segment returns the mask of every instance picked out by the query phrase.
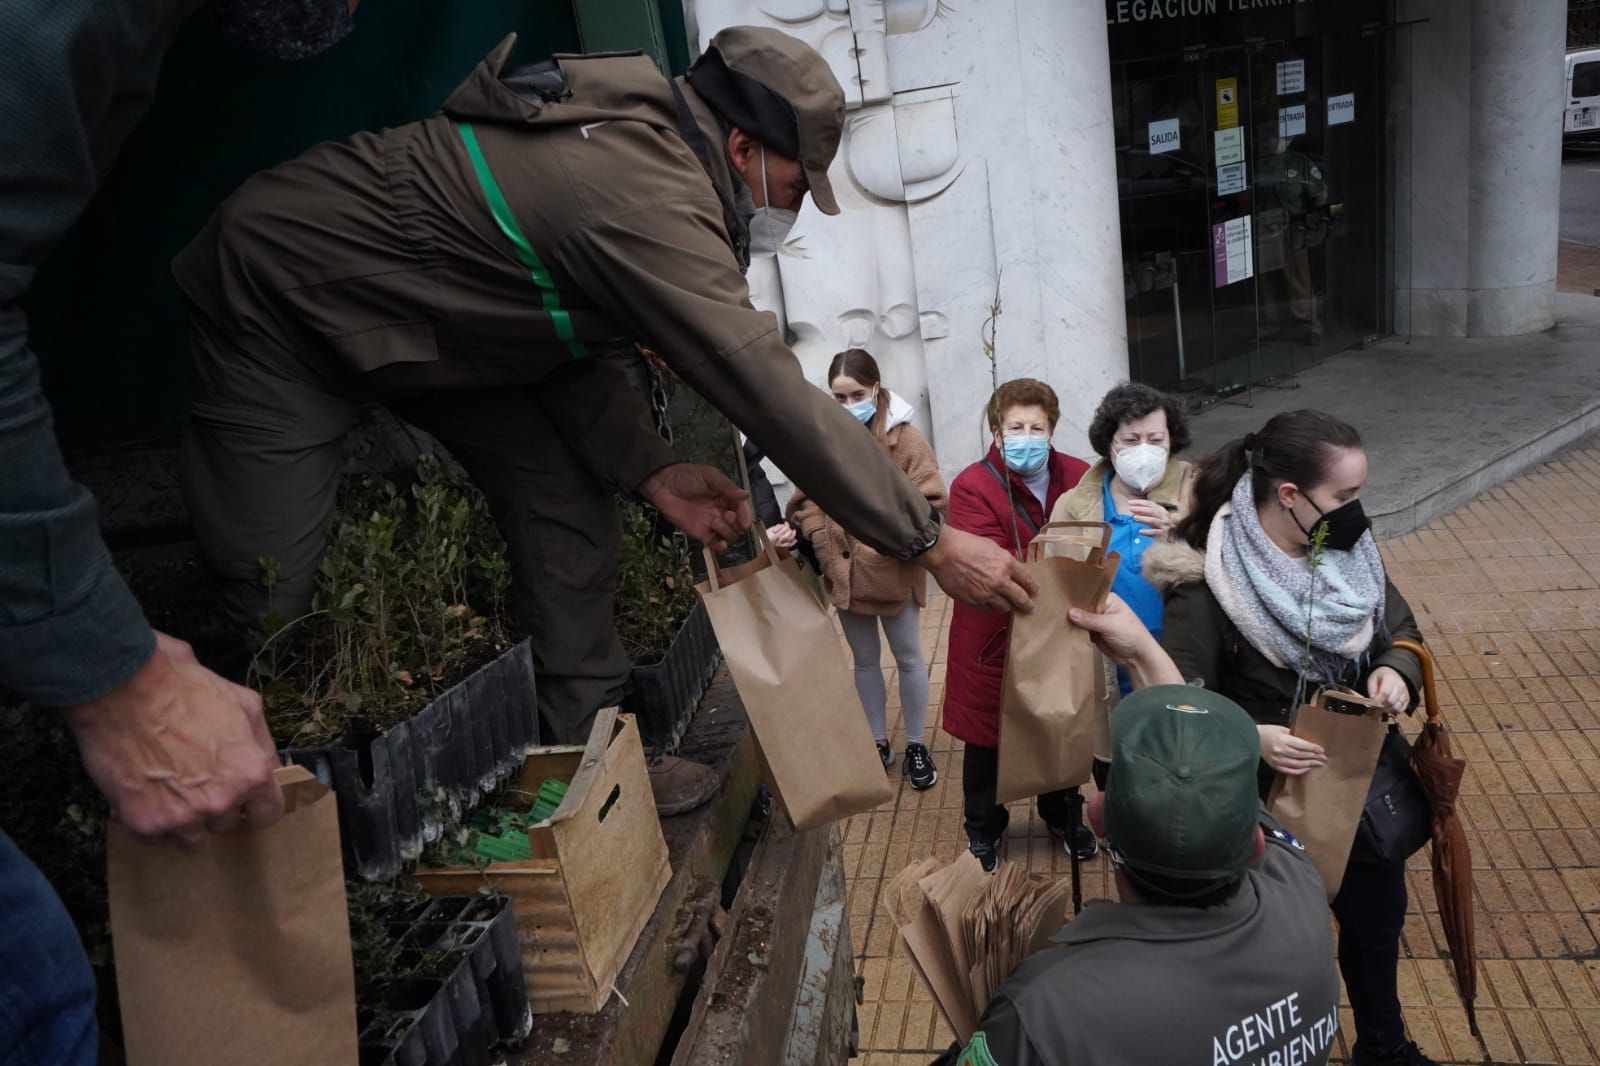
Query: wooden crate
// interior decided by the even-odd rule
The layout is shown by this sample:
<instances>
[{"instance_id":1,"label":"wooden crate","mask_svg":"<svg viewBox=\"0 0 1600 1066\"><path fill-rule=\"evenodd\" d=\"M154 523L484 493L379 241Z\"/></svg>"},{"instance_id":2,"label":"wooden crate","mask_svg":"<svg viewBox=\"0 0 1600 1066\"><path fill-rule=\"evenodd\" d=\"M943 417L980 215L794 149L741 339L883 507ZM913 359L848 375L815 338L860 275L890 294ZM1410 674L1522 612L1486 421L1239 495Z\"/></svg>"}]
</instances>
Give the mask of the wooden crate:
<instances>
[{"instance_id":1,"label":"wooden crate","mask_svg":"<svg viewBox=\"0 0 1600 1066\"><path fill-rule=\"evenodd\" d=\"M655 908L670 877L667 848L656 812L641 741L634 718L609 707L598 714L587 747L541 747L530 752L523 763L519 798L530 803L541 782L553 775L571 782L560 808L547 820L529 828L532 860L471 867L420 869L415 877L421 888L435 895L471 894L486 885L513 899L530 1001L534 1013L597 1012L610 997L614 980Z\"/></svg>"}]
</instances>

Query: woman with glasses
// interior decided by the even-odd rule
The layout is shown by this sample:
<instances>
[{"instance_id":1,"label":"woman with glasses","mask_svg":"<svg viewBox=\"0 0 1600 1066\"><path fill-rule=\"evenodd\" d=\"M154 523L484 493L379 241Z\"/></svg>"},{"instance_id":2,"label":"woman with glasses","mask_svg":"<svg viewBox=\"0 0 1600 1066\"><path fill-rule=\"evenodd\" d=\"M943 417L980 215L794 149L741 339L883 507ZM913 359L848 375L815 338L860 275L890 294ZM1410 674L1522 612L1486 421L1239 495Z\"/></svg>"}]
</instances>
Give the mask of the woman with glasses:
<instances>
[{"instance_id":1,"label":"woman with glasses","mask_svg":"<svg viewBox=\"0 0 1600 1066\"><path fill-rule=\"evenodd\" d=\"M1109 522L1112 532L1110 547L1122 557L1112 590L1128 604L1158 641L1162 635L1163 605L1161 593L1140 573L1143 553L1152 545L1166 539L1191 507L1195 468L1177 457L1191 441L1183 410L1173 398L1146 385L1127 383L1116 386L1103 398L1091 422L1088 441L1099 458L1073 490L1055 502L1050 521ZM1130 693L1132 686L1125 670L1117 668L1121 695Z\"/></svg>"}]
</instances>

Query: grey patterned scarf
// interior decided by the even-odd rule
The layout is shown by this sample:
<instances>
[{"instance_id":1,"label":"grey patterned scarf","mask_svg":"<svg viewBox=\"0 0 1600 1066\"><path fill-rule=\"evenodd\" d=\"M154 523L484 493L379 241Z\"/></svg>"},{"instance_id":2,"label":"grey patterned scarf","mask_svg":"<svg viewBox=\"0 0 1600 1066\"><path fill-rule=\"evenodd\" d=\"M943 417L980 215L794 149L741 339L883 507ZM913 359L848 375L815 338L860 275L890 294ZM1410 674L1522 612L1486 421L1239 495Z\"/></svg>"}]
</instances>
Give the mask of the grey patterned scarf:
<instances>
[{"instance_id":1,"label":"grey patterned scarf","mask_svg":"<svg viewBox=\"0 0 1600 1066\"><path fill-rule=\"evenodd\" d=\"M1361 666L1375 636L1383 636L1386 578L1381 558L1369 530L1349 551L1324 550L1320 565L1313 569L1304 558L1291 558L1269 539L1261 525L1251 494L1251 475L1247 472L1236 485L1229 503L1220 508L1208 532L1205 573L1207 583L1228 617L1251 644L1278 668L1292 670L1309 684L1333 684L1345 679L1352 665ZM1309 662L1305 662L1308 622L1311 636Z\"/></svg>"}]
</instances>

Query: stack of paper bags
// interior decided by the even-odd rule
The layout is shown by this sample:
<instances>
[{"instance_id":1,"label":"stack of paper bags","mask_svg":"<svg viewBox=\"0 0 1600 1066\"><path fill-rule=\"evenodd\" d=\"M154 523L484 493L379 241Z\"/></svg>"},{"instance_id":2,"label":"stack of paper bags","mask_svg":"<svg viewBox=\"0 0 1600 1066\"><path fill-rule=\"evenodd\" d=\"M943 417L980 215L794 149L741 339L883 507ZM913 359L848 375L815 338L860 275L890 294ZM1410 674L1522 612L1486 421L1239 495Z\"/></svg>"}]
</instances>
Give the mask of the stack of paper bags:
<instances>
[{"instance_id":1,"label":"stack of paper bags","mask_svg":"<svg viewBox=\"0 0 1600 1066\"><path fill-rule=\"evenodd\" d=\"M1070 883L1028 874L1013 863L1001 862L992 876L984 873L976 858L967 852L950 864L929 857L906 868L887 885L884 904L895 923L913 970L928 990L951 1029L962 1043L969 1041L987 1005L1015 968L1030 954L1042 948L1065 923L1070 905Z\"/></svg>"}]
</instances>

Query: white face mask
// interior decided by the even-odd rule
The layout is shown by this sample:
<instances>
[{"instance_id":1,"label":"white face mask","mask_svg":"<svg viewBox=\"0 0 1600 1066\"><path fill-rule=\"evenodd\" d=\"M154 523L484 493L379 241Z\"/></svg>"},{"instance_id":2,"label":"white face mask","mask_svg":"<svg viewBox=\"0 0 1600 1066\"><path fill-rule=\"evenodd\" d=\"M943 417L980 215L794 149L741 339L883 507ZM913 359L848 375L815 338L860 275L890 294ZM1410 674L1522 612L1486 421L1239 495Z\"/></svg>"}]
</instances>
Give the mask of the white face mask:
<instances>
[{"instance_id":1,"label":"white face mask","mask_svg":"<svg viewBox=\"0 0 1600 1066\"><path fill-rule=\"evenodd\" d=\"M797 212L771 207L767 183L764 145L761 149L761 172L764 200L769 206L756 208L749 222L750 239L749 250L751 255L775 255L786 239L797 218Z\"/></svg>"},{"instance_id":2,"label":"white face mask","mask_svg":"<svg viewBox=\"0 0 1600 1066\"><path fill-rule=\"evenodd\" d=\"M1160 446L1146 442L1125 449L1113 455L1113 466L1119 478L1136 492L1143 493L1160 481L1165 472L1168 461L1168 451Z\"/></svg>"}]
</instances>

